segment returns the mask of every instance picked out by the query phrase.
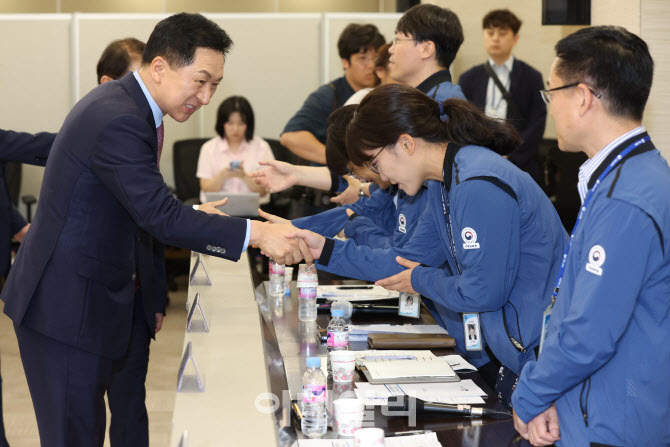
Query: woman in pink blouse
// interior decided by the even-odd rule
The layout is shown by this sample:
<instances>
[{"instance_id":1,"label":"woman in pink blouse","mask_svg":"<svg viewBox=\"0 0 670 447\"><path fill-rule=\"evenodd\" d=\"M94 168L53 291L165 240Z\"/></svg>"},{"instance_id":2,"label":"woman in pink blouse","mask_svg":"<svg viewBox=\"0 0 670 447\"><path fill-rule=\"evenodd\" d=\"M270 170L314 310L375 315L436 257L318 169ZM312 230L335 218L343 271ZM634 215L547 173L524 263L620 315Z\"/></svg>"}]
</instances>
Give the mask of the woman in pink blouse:
<instances>
[{"instance_id":1,"label":"woman in pink blouse","mask_svg":"<svg viewBox=\"0 0 670 447\"><path fill-rule=\"evenodd\" d=\"M268 143L261 138L254 135L254 114L249 102L242 96L233 96L224 100L218 109L215 129L218 136L206 142L202 147L199 157L196 176L200 179L201 192L200 197L201 202L205 203L205 192L227 192L234 193L257 192L261 195L261 203L266 203L269 198L266 191L249 177L248 173L262 168L258 162L262 160L275 159Z\"/></svg>"}]
</instances>

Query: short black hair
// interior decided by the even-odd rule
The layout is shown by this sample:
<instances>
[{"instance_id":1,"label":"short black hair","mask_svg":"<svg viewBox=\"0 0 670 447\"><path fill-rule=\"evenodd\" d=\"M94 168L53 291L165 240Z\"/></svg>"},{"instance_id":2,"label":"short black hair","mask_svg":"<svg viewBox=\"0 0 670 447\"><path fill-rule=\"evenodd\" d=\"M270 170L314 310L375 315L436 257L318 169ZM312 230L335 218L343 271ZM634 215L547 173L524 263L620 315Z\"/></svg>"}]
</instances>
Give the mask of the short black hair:
<instances>
[{"instance_id":1,"label":"short black hair","mask_svg":"<svg viewBox=\"0 0 670 447\"><path fill-rule=\"evenodd\" d=\"M381 34L376 26L372 24L361 25L352 23L345 28L340 35L338 41L338 52L341 59L345 59L349 61L352 55L357 53L364 52L371 48L376 49L385 43L385 39Z\"/></svg>"},{"instance_id":2,"label":"short black hair","mask_svg":"<svg viewBox=\"0 0 670 447\"><path fill-rule=\"evenodd\" d=\"M510 28L516 36L523 22L513 13L507 9L497 9L491 11L484 16L482 23L483 29L494 28Z\"/></svg>"},{"instance_id":3,"label":"short black hair","mask_svg":"<svg viewBox=\"0 0 670 447\"><path fill-rule=\"evenodd\" d=\"M447 68L451 65L464 39L463 30L457 15L449 9L430 4L418 4L406 11L397 24L396 31L412 37L419 42L431 41L435 44L437 60L442 67Z\"/></svg>"},{"instance_id":4,"label":"short black hair","mask_svg":"<svg viewBox=\"0 0 670 447\"><path fill-rule=\"evenodd\" d=\"M340 175L345 175L349 173L348 165L349 159L346 144L346 132L348 124L350 123L356 111L357 105L351 104L342 107L334 111L330 116L327 130L326 145L326 164L329 170L334 173Z\"/></svg>"},{"instance_id":5,"label":"short black hair","mask_svg":"<svg viewBox=\"0 0 670 447\"><path fill-rule=\"evenodd\" d=\"M217 133L221 138L225 138L224 124L228 121L230 117L234 112L238 112L240 115L242 120L246 125L245 140L248 141L252 140L254 136L254 125L255 123L253 110L247 99L241 96L232 96L225 99L218 108L215 129Z\"/></svg>"},{"instance_id":6,"label":"short black hair","mask_svg":"<svg viewBox=\"0 0 670 447\"><path fill-rule=\"evenodd\" d=\"M159 22L150 35L142 59L142 64L150 64L155 57L161 56L165 58L172 69L192 65L197 48L207 48L220 52L225 56L232 45L232 41L228 34L215 23L199 14L180 13L171 16Z\"/></svg>"},{"instance_id":7,"label":"short black hair","mask_svg":"<svg viewBox=\"0 0 670 447\"><path fill-rule=\"evenodd\" d=\"M99 85L103 76L108 76L114 80L119 79L128 72L131 64L131 56L136 55L141 58L146 46L145 43L135 38L130 37L113 41L104 50L97 64L97 76Z\"/></svg>"},{"instance_id":8,"label":"short black hair","mask_svg":"<svg viewBox=\"0 0 670 447\"><path fill-rule=\"evenodd\" d=\"M600 95L608 113L615 116L641 121L653 80L654 63L646 43L641 38L621 27L613 26L595 26L582 29L560 40L555 47L557 59L555 71L565 84L583 82Z\"/></svg>"}]
</instances>

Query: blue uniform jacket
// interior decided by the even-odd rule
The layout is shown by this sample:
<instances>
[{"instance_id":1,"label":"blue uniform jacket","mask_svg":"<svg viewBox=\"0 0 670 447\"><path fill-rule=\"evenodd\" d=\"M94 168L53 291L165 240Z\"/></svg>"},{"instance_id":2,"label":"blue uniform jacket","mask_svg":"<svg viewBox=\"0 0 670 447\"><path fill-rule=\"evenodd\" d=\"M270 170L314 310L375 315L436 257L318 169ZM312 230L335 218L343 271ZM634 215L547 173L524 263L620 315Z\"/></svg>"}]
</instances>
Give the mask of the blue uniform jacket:
<instances>
[{"instance_id":1,"label":"blue uniform jacket","mask_svg":"<svg viewBox=\"0 0 670 447\"><path fill-rule=\"evenodd\" d=\"M414 196L410 196L394 187L386 189L378 189L369 197L362 198L353 204L333 209L311 216L295 219L291 222L297 227L310 230L328 237L335 235L344 228L347 237L354 240L357 244L385 248L393 246L402 247L410 238L426 205L426 196L424 187ZM345 209L351 209L358 215L353 219L349 219Z\"/></svg>"},{"instance_id":2,"label":"blue uniform jacket","mask_svg":"<svg viewBox=\"0 0 670 447\"><path fill-rule=\"evenodd\" d=\"M499 360L518 374L525 362L535 358L533 348L539 344L542 313L547 306L567 237L555 209L531 177L500 156L485 148L467 145L457 152L453 161L449 161L453 149L448 150L445 159L445 184L449 185L448 193L439 182L430 183L428 190L428 203L411 240L401 249L373 250L347 242L328 240L317 266L333 273L373 281L387 277L404 270L395 260L396 255L426 264L415 268L412 274L412 288L432 300L447 330L456 340L458 350L465 355L478 367L489 361L484 351L465 351L462 319L458 312L480 312L482 330L486 342ZM463 274L455 274L457 270L449 251L451 239L448 235L442 208L442 193L448 194L457 261ZM508 337L508 333L527 348L525 353L517 351ZM507 317L503 322L503 308Z\"/></svg>"},{"instance_id":3,"label":"blue uniform jacket","mask_svg":"<svg viewBox=\"0 0 670 447\"><path fill-rule=\"evenodd\" d=\"M561 439L556 445L573 446L588 446L590 442L621 446L670 446L670 387L667 380L670 367L670 350L667 345L670 331L670 168L657 150L648 142L640 152L623 160L599 185L582 221L577 228L567 260L566 270L550 321L547 337L538 361L525 365L513 398L514 408L522 420L529 421L555 401L559 419ZM631 138L614 150L590 178L589 189L613 158L631 143Z\"/></svg>"}]
</instances>

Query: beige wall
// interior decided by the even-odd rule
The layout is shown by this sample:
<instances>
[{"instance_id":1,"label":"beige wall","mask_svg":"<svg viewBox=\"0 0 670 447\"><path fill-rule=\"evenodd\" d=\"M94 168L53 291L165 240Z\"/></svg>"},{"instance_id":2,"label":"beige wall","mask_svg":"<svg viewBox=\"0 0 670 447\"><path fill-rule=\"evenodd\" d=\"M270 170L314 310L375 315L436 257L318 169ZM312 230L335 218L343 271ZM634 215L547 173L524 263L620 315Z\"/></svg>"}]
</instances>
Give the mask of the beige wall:
<instances>
[{"instance_id":1,"label":"beige wall","mask_svg":"<svg viewBox=\"0 0 670 447\"><path fill-rule=\"evenodd\" d=\"M73 76L70 63L70 25L71 17L67 15L51 15L40 17L13 17L0 21L0 94L4 107L0 108L0 128L32 132L46 131L57 132L71 106L71 89L70 80ZM22 184L21 193L38 196L44 168L25 164L22 173Z\"/></svg>"},{"instance_id":2,"label":"beige wall","mask_svg":"<svg viewBox=\"0 0 670 447\"><path fill-rule=\"evenodd\" d=\"M608 24L622 26L642 37L647 43L655 64L654 81L644 116L643 123L647 128L654 142L666 159L670 160L670 127L668 123L670 116L667 105L670 101L670 36L666 27L670 21L670 3L666 0L630 0L626 2L624 7L615 0L594 0L592 8L592 22L595 26Z\"/></svg>"},{"instance_id":3,"label":"beige wall","mask_svg":"<svg viewBox=\"0 0 670 447\"><path fill-rule=\"evenodd\" d=\"M245 1L233 0L75 0L1 0L0 5L0 13L66 13L77 12L100 13L171 13L183 11L192 12L215 12L222 13L245 12L395 12L395 0L249 0Z\"/></svg>"}]
</instances>

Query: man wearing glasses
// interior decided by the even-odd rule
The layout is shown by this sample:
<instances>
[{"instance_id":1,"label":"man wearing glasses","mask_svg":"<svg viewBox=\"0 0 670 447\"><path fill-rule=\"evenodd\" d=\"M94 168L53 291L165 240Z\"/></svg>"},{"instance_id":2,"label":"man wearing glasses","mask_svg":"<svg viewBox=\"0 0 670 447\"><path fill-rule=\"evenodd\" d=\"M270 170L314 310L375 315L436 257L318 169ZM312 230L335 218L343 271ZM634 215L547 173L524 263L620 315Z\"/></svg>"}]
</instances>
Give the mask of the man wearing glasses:
<instances>
[{"instance_id":1,"label":"man wearing glasses","mask_svg":"<svg viewBox=\"0 0 670 447\"><path fill-rule=\"evenodd\" d=\"M459 87L453 84L449 69L464 39L462 28L457 15L448 9L430 4L420 4L409 9L398 22L393 43L389 50L390 56L389 68L392 79L416 88L437 101L443 101L450 98L466 99Z\"/></svg>"},{"instance_id":2,"label":"man wearing glasses","mask_svg":"<svg viewBox=\"0 0 670 447\"><path fill-rule=\"evenodd\" d=\"M621 27L601 26L582 29L558 42L547 89L540 92L555 121L559 148L568 152L583 152L590 158L580 167L578 189L583 203L558 276L551 306L545 312L540 356L537 361L525 364L513 397L515 428L535 445L579 446L670 445L670 390L666 374L670 367L670 349L667 344L670 328L670 170L641 123L653 76L653 63L646 42Z\"/></svg>"}]
</instances>

